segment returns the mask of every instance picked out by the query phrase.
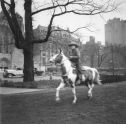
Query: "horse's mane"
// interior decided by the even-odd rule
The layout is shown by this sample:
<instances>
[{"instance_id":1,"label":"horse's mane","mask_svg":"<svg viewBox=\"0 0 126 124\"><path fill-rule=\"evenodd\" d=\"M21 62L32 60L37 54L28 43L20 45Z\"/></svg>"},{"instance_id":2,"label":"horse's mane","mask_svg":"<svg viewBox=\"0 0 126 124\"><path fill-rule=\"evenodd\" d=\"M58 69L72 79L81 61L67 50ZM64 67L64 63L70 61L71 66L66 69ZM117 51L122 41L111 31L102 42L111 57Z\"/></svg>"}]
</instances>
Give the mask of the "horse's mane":
<instances>
[{"instance_id":1,"label":"horse's mane","mask_svg":"<svg viewBox=\"0 0 126 124\"><path fill-rule=\"evenodd\" d=\"M68 57L63 53L62 54L66 59L67 60L69 61L72 66L72 63Z\"/></svg>"}]
</instances>

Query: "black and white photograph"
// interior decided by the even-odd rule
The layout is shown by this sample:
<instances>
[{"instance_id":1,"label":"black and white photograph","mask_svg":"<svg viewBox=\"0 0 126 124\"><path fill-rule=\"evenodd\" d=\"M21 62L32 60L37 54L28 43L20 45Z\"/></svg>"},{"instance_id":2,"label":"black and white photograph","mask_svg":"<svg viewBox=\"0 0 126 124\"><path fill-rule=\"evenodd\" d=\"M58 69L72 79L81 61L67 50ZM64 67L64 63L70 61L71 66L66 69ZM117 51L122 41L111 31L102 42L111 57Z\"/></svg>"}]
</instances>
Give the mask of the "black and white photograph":
<instances>
[{"instance_id":1,"label":"black and white photograph","mask_svg":"<svg viewBox=\"0 0 126 124\"><path fill-rule=\"evenodd\" d=\"M0 0L0 124L126 124L126 0Z\"/></svg>"}]
</instances>

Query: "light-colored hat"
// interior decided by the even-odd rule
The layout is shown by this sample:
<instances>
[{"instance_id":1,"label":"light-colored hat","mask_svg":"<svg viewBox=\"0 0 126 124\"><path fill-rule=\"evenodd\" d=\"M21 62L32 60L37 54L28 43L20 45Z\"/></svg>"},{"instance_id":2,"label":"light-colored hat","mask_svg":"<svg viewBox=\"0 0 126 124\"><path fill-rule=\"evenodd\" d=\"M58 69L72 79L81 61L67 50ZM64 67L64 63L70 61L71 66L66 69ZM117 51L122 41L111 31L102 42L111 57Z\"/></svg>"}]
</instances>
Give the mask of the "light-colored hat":
<instances>
[{"instance_id":1,"label":"light-colored hat","mask_svg":"<svg viewBox=\"0 0 126 124\"><path fill-rule=\"evenodd\" d=\"M76 42L72 42L68 45L70 46L74 46L79 47L79 46Z\"/></svg>"}]
</instances>

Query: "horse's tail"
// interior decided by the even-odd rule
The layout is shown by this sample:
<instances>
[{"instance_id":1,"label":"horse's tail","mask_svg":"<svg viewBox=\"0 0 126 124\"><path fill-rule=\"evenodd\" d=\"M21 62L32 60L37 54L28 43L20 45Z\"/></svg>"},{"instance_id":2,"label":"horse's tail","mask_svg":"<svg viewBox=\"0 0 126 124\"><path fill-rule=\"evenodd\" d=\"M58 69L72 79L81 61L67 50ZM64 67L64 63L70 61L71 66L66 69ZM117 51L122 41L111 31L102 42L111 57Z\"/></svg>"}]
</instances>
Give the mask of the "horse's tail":
<instances>
[{"instance_id":1,"label":"horse's tail","mask_svg":"<svg viewBox=\"0 0 126 124\"><path fill-rule=\"evenodd\" d=\"M95 83L99 84L97 85L102 85L100 78L100 77L99 73L97 69L93 69L95 70Z\"/></svg>"}]
</instances>

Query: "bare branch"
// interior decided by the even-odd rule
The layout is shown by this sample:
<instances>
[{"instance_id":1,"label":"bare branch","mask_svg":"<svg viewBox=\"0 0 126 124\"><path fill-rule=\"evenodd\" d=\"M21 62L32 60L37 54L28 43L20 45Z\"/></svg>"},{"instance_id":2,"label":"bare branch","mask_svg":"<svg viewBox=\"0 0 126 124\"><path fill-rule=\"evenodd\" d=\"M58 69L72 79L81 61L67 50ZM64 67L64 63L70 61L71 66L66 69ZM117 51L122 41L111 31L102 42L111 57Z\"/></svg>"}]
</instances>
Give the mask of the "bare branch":
<instances>
[{"instance_id":1,"label":"bare branch","mask_svg":"<svg viewBox=\"0 0 126 124\"><path fill-rule=\"evenodd\" d=\"M14 31L13 23L11 19L11 17L8 12L6 8L4 3L6 2L3 0L1 0L1 7L3 11L7 18L7 20L10 20L8 22L11 28L13 33L15 34L15 29Z\"/></svg>"},{"instance_id":2,"label":"bare branch","mask_svg":"<svg viewBox=\"0 0 126 124\"><path fill-rule=\"evenodd\" d=\"M52 6L38 10L34 12L32 12L32 15L34 15L40 12L53 9L57 7L58 7L58 5L56 6Z\"/></svg>"},{"instance_id":3,"label":"bare branch","mask_svg":"<svg viewBox=\"0 0 126 124\"><path fill-rule=\"evenodd\" d=\"M101 4L94 3L94 1L92 0L67 0L63 2L63 3L58 0L52 0L52 5L50 4L51 6L43 8L32 13L32 15L36 14L40 12L51 10L54 10L54 12L51 18L50 23L48 27L46 38L42 40L34 40L33 43L37 43L37 42L39 43L46 42L53 31L62 31L60 30L52 30L52 24L53 20L55 17L63 15L68 13L72 13L78 15L94 15L103 13L107 13L112 11L116 9L116 7L111 6L110 1L112 0L108 0L106 3L99 5ZM84 28L92 32L94 32L87 26L82 26L84 27L80 27L75 30L71 32L68 33L74 33L79 30L83 28ZM66 31L68 30L63 30Z\"/></svg>"},{"instance_id":4,"label":"bare branch","mask_svg":"<svg viewBox=\"0 0 126 124\"><path fill-rule=\"evenodd\" d=\"M75 35L74 33L77 32L78 30L80 30L80 29L86 29L86 30L89 30L90 32L95 32L92 30L90 29L90 26L91 26L89 23L88 25L82 27L80 27L72 31L69 30L67 29L66 30L61 28L58 28L58 29L52 29L52 26L50 30L50 26L48 26L48 30L47 31L49 30L50 31L49 34L47 33L46 37L48 37L42 40L43 39L35 40L33 41L33 43L43 43L43 42L46 42L51 37L51 38L54 38L53 35L51 35L53 32L61 32L64 31L70 34L74 34ZM51 25L51 22L50 22L50 25ZM55 15L53 17L54 18ZM49 35L50 35L50 36ZM47 39L48 38L48 39Z\"/></svg>"},{"instance_id":5,"label":"bare branch","mask_svg":"<svg viewBox=\"0 0 126 124\"><path fill-rule=\"evenodd\" d=\"M52 30L52 26L53 20L55 16L54 17L55 10L50 20L50 22L48 26L47 33L45 39L33 40L32 43L40 43L47 42L50 36L52 31L50 30Z\"/></svg>"},{"instance_id":6,"label":"bare branch","mask_svg":"<svg viewBox=\"0 0 126 124\"><path fill-rule=\"evenodd\" d=\"M53 29L51 32L51 33L57 31L63 31L67 32L71 34L73 34L79 30L84 29L85 29L91 32L95 32L94 31L90 29L90 25L85 25L87 26L84 26L77 28L76 29L72 31L63 29Z\"/></svg>"},{"instance_id":7,"label":"bare branch","mask_svg":"<svg viewBox=\"0 0 126 124\"><path fill-rule=\"evenodd\" d=\"M15 32L16 37L15 35L16 39L15 40L15 44L18 48L22 48L23 47L22 44L24 44L20 42L24 42L24 38L20 27L18 23L18 22L15 11L15 1L13 0L11 0L11 5L10 10L11 16L13 23L13 25Z\"/></svg>"},{"instance_id":8,"label":"bare branch","mask_svg":"<svg viewBox=\"0 0 126 124\"><path fill-rule=\"evenodd\" d=\"M108 53L104 54L102 54L100 58L100 60L98 66L99 68L103 62L108 55Z\"/></svg>"},{"instance_id":9,"label":"bare branch","mask_svg":"<svg viewBox=\"0 0 126 124\"><path fill-rule=\"evenodd\" d=\"M59 16L64 14L67 13L73 13L79 15L95 15L101 13L105 13L113 11L117 9L117 6L113 6L115 5L111 4L111 0L108 0L107 2L100 4L94 3L94 1L92 0L70 0L72 1L67 0L67 1L63 3L59 3L59 0L57 0L52 2L56 4L45 8L43 8L32 13L32 15L36 14L37 13L53 9L58 9L58 7L61 11L62 12L57 11L57 14L54 16Z\"/></svg>"},{"instance_id":10,"label":"bare branch","mask_svg":"<svg viewBox=\"0 0 126 124\"><path fill-rule=\"evenodd\" d=\"M8 2L4 1L4 3L10 7L11 6Z\"/></svg>"},{"instance_id":11,"label":"bare branch","mask_svg":"<svg viewBox=\"0 0 126 124\"><path fill-rule=\"evenodd\" d=\"M32 13L32 15L37 14L37 13L49 10L55 9L59 7L65 7L69 5L74 4L75 1L78 1L76 0L69 1L69 0L64 4L60 4L54 5L44 8L43 8ZM81 1L83 0L79 0Z\"/></svg>"},{"instance_id":12,"label":"bare branch","mask_svg":"<svg viewBox=\"0 0 126 124\"><path fill-rule=\"evenodd\" d=\"M10 12L8 12L5 6L5 4L6 4L4 0L1 0L1 6L3 11L7 18L7 20L12 32L13 32L14 36L15 42L16 47L20 49L21 48L20 41L24 41L24 39L22 33L18 24L18 23L15 12L15 4L14 0L11 0L10 8Z\"/></svg>"}]
</instances>

